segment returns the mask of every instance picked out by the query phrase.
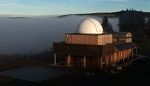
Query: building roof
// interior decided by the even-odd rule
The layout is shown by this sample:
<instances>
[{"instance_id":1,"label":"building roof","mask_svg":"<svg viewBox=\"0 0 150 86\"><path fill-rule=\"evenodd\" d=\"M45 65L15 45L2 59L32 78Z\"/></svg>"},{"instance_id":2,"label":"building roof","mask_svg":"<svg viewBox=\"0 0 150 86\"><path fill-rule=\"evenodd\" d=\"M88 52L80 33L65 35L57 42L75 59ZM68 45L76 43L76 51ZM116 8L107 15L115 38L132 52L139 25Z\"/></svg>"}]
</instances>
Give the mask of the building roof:
<instances>
[{"instance_id":1,"label":"building roof","mask_svg":"<svg viewBox=\"0 0 150 86\"><path fill-rule=\"evenodd\" d=\"M86 19L81 22L77 31L77 33L86 34L102 34L103 33L103 29L100 23L98 23L100 22L96 20L91 18L87 18L89 19Z\"/></svg>"},{"instance_id":2,"label":"building roof","mask_svg":"<svg viewBox=\"0 0 150 86\"><path fill-rule=\"evenodd\" d=\"M129 32L120 32L112 34L115 36L113 37L132 37L132 34Z\"/></svg>"},{"instance_id":3,"label":"building roof","mask_svg":"<svg viewBox=\"0 0 150 86\"><path fill-rule=\"evenodd\" d=\"M131 42L129 43L127 43L115 44L115 48L117 48L117 50L121 51L126 49L135 48L137 47L135 43Z\"/></svg>"},{"instance_id":4,"label":"building roof","mask_svg":"<svg viewBox=\"0 0 150 86\"><path fill-rule=\"evenodd\" d=\"M107 33L105 32L101 34L92 34L88 33L90 34L86 33L88 34L76 33L65 33L65 35L97 35L95 36L100 35L110 35L110 33Z\"/></svg>"}]
</instances>

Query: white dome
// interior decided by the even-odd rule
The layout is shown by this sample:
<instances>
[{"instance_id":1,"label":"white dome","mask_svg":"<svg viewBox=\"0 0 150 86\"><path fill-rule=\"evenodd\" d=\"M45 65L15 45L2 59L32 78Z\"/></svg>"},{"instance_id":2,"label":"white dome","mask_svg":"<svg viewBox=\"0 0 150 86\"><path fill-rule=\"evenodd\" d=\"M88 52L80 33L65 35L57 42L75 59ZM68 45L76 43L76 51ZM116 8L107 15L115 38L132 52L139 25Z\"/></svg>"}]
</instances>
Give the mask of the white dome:
<instances>
[{"instance_id":1,"label":"white dome","mask_svg":"<svg viewBox=\"0 0 150 86\"><path fill-rule=\"evenodd\" d=\"M78 29L78 33L85 34L102 34L103 33L103 29L101 25L97 20L90 18L83 20L80 24Z\"/></svg>"}]
</instances>

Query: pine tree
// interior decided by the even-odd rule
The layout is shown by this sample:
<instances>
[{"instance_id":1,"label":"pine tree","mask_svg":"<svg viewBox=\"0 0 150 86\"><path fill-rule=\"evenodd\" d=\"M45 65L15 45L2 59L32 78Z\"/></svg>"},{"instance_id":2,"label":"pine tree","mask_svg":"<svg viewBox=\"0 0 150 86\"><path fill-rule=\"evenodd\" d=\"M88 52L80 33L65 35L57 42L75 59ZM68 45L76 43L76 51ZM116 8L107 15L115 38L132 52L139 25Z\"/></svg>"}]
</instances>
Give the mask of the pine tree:
<instances>
[{"instance_id":1,"label":"pine tree","mask_svg":"<svg viewBox=\"0 0 150 86\"><path fill-rule=\"evenodd\" d=\"M108 17L107 19L106 13L102 20L102 26L104 30L104 32L107 32L112 33L112 31L113 33L112 26L109 22Z\"/></svg>"}]
</instances>

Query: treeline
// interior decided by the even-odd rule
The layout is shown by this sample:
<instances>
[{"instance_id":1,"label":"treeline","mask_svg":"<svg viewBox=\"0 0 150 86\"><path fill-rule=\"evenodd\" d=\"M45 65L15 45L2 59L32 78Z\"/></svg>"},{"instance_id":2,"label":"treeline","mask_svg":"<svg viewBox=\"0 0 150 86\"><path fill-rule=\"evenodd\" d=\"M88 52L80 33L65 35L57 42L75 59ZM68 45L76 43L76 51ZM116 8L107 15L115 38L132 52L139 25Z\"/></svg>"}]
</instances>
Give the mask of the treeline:
<instances>
[{"instance_id":1,"label":"treeline","mask_svg":"<svg viewBox=\"0 0 150 86\"><path fill-rule=\"evenodd\" d=\"M137 11L133 9L128 10L128 8L121 16L120 14L119 21L119 26L121 33L122 31L125 32L130 32L134 35L132 36L138 38L141 40L144 38L149 38L150 36L150 34L147 32L150 32L150 14L149 16L145 16L143 12L144 11Z\"/></svg>"},{"instance_id":2,"label":"treeline","mask_svg":"<svg viewBox=\"0 0 150 86\"><path fill-rule=\"evenodd\" d=\"M141 12L142 11L137 11L133 9L125 9L127 10L123 10L116 12L101 12L91 13L77 14L69 14L57 16L57 17L61 17L59 18L64 17L65 17L73 15L86 16L84 15L91 16L95 16L100 17L98 16L104 17L106 13L107 15L107 17L120 17L120 16L128 11L133 11L133 10L137 12ZM150 14L150 12L142 12L143 14L143 16L148 17Z\"/></svg>"},{"instance_id":3,"label":"treeline","mask_svg":"<svg viewBox=\"0 0 150 86\"><path fill-rule=\"evenodd\" d=\"M125 11L123 11L119 14L118 12L119 18L119 23L118 25L120 29L120 32L131 32L133 35L133 39L138 38L139 40L143 40L143 38L147 38L146 39L150 38L150 33L149 35L150 29L150 14L149 16L145 16L143 12L144 11L137 11L133 9L128 9ZM101 22L104 30L104 32L113 33L115 32L112 29L112 25L110 24L108 18L109 16L106 12Z\"/></svg>"},{"instance_id":4,"label":"treeline","mask_svg":"<svg viewBox=\"0 0 150 86\"><path fill-rule=\"evenodd\" d=\"M143 27L145 23L145 18L142 11L138 11L131 9L133 10L128 10L128 8L126 12L125 12L121 15L120 15L119 19L119 23L120 31L126 31L133 32L133 33L137 31L137 29Z\"/></svg>"}]
</instances>

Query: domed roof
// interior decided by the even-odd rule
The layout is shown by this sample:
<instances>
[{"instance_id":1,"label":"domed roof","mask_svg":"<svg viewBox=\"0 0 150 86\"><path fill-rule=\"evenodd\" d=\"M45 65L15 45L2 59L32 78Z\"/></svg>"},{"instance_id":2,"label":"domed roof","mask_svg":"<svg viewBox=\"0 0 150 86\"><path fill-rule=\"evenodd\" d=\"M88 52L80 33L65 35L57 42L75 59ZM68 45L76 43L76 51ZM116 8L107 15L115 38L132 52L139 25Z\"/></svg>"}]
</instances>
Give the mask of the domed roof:
<instances>
[{"instance_id":1,"label":"domed roof","mask_svg":"<svg viewBox=\"0 0 150 86\"><path fill-rule=\"evenodd\" d=\"M91 18L90 18L83 20L80 24L78 29L78 33L85 34L102 34L103 33L103 29L100 23L98 23L100 22L96 20Z\"/></svg>"}]
</instances>

